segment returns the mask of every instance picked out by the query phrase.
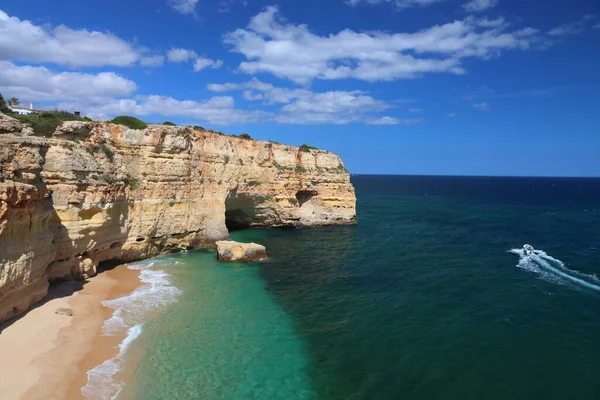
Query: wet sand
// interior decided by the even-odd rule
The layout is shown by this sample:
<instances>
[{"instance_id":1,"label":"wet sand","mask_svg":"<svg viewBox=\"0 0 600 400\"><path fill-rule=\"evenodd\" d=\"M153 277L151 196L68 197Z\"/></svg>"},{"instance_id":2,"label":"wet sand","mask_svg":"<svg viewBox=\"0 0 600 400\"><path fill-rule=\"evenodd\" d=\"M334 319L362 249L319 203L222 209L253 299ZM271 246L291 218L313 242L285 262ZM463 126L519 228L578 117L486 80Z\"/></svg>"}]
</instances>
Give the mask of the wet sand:
<instances>
[{"instance_id":1,"label":"wet sand","mask_svg":"<svg viewBox=\"0 0 600 400\"><path fill-rule=\"evenodd\" d=\"M103 306L101 301L126 295L141 285L138 270L131 270L123 265L104 272L86 281L68 281L53 285L46 300L19 318L0 327L0 399L82 399L81 388L87 381L87 371L118 354L118 345L125 338L126 332L121 336L102 336L101 332L104 321L112 315L113 310ZM74 315L62 315L55 312L60 309L70 309Z\"/></svg>"}]
</instances>

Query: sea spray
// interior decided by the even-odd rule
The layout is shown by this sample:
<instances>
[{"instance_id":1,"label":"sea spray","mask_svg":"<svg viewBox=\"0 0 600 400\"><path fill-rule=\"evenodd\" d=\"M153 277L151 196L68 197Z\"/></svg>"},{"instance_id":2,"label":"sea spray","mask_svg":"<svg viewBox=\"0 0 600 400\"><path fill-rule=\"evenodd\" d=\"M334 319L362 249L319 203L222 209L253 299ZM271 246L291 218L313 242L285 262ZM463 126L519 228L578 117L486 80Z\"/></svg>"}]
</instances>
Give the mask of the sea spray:
<instances>
[{"instance_id":1,"label":"sea spray","mask_svg":"<svg viewBox=\"0 0 600 400\"><path fill-rule=\"evenodd\" d=\"M127 332L125 339L119 344L119 352L117 356L100 364L88 372L88 382L82 389L82 394L88 399L112 399L117 397L121 390L124 383L115 380L116 374L124 369L124 356L132 342L143 332L143 324L152 318L154 314L175 301L180 290L171 285L168 274L163 270L152 269L155 262L141 262L128 265L128 269L140 270L140 281L144 284L129 294L115 299L103 301L103 305L115 310L110 318L105 321L102 330L102 335L111 336ZM168 262L161 262L161 266L169 266Z\"/></svg>"},{"instance_id":2,"label":"sea spray","mask_svg":"<svg viewBox=\"0 0 600 400\"><path fill-rule=\"evenodd\" d=\"M530 255L526 254L523 249L511 249L510 252L520 256L518 267L540 274L548 280L560 283L561 279L595 291L600 291L600 280L596 275L586 274L567 268L563 262L549 255L545 252L540 250L536 250Z\"/></svg>"}]
</instances>

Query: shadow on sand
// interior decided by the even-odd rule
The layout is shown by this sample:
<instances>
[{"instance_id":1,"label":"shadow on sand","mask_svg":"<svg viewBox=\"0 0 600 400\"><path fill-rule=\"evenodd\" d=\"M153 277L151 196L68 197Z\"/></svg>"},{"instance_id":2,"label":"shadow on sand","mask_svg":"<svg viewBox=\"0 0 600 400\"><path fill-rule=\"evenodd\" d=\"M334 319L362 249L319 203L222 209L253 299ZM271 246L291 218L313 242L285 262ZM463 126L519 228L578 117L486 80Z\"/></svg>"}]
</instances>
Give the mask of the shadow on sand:
<instances>
[{"instance_id":1,"label":"shadow on sand","mask_svg":"<svg viewBox=\"0 0 600 400\"><path fill-rule=\"evenodd\" d=\"M0 335L7 328L21 319L34 310L44 305L52 300L71 296L75 293L83 289L88 282L89 284L89 279L82 280L58 280L50 283L47 295L39 302L33 305L23 313L16 315L1 323L0 324ZM109 261L101 262L97 270L98 275L104 272L111 270L124 263L110 260Z\"/></svg>"}]
</instances>

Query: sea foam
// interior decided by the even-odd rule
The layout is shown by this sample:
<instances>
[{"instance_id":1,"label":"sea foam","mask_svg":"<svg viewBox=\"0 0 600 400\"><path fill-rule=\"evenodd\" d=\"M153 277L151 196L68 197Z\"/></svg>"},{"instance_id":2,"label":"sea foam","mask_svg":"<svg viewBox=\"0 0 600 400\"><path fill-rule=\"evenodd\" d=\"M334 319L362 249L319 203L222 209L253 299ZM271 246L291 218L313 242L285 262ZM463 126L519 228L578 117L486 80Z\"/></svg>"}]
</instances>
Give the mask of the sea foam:
<instances>
[{"instance_id":1,"label":"sea foam","mask_svg":"<svg viewBox=\"0 0 600 400\"><path fill-rule=\"evenodd\" d=\"M117 398L124 384L116 379L117 372L124 370L124 356L130 346L143 332L143 324L152 318L154 314L164 307L174 302L180 290L171 285L168 274L163 270L152 269L154 262L141 262L128 265L128 269L140 270L140 280L144 284L129 294L115 299L103 301L103 305L115 310L110 318L105 321L102 330L102 335L111 336L127 332L125 339L119 344L119 352L117 356L104 362L87 372L89 382L80 390L86 399L100 399L105 400Z\"/></svg>"}]
</instances>

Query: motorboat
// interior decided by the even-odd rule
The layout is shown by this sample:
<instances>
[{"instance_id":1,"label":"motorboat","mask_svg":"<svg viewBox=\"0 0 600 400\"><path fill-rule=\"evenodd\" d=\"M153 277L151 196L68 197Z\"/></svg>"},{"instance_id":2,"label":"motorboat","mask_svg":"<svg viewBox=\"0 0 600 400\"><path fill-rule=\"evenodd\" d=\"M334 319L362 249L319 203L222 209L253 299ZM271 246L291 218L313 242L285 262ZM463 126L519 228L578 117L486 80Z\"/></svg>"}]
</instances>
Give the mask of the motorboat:
<instances>
[{"instance_id":1,"label":"motorboat","mask_svg":"<svg viewBox=\"0 0 600 400\"><path fill-rule=\"evenodd\" d=\"M534 254L534 249L531 245L527 244L526 243L523 247L524 254L528 256Z\"/></svg>"}]
</instances>

